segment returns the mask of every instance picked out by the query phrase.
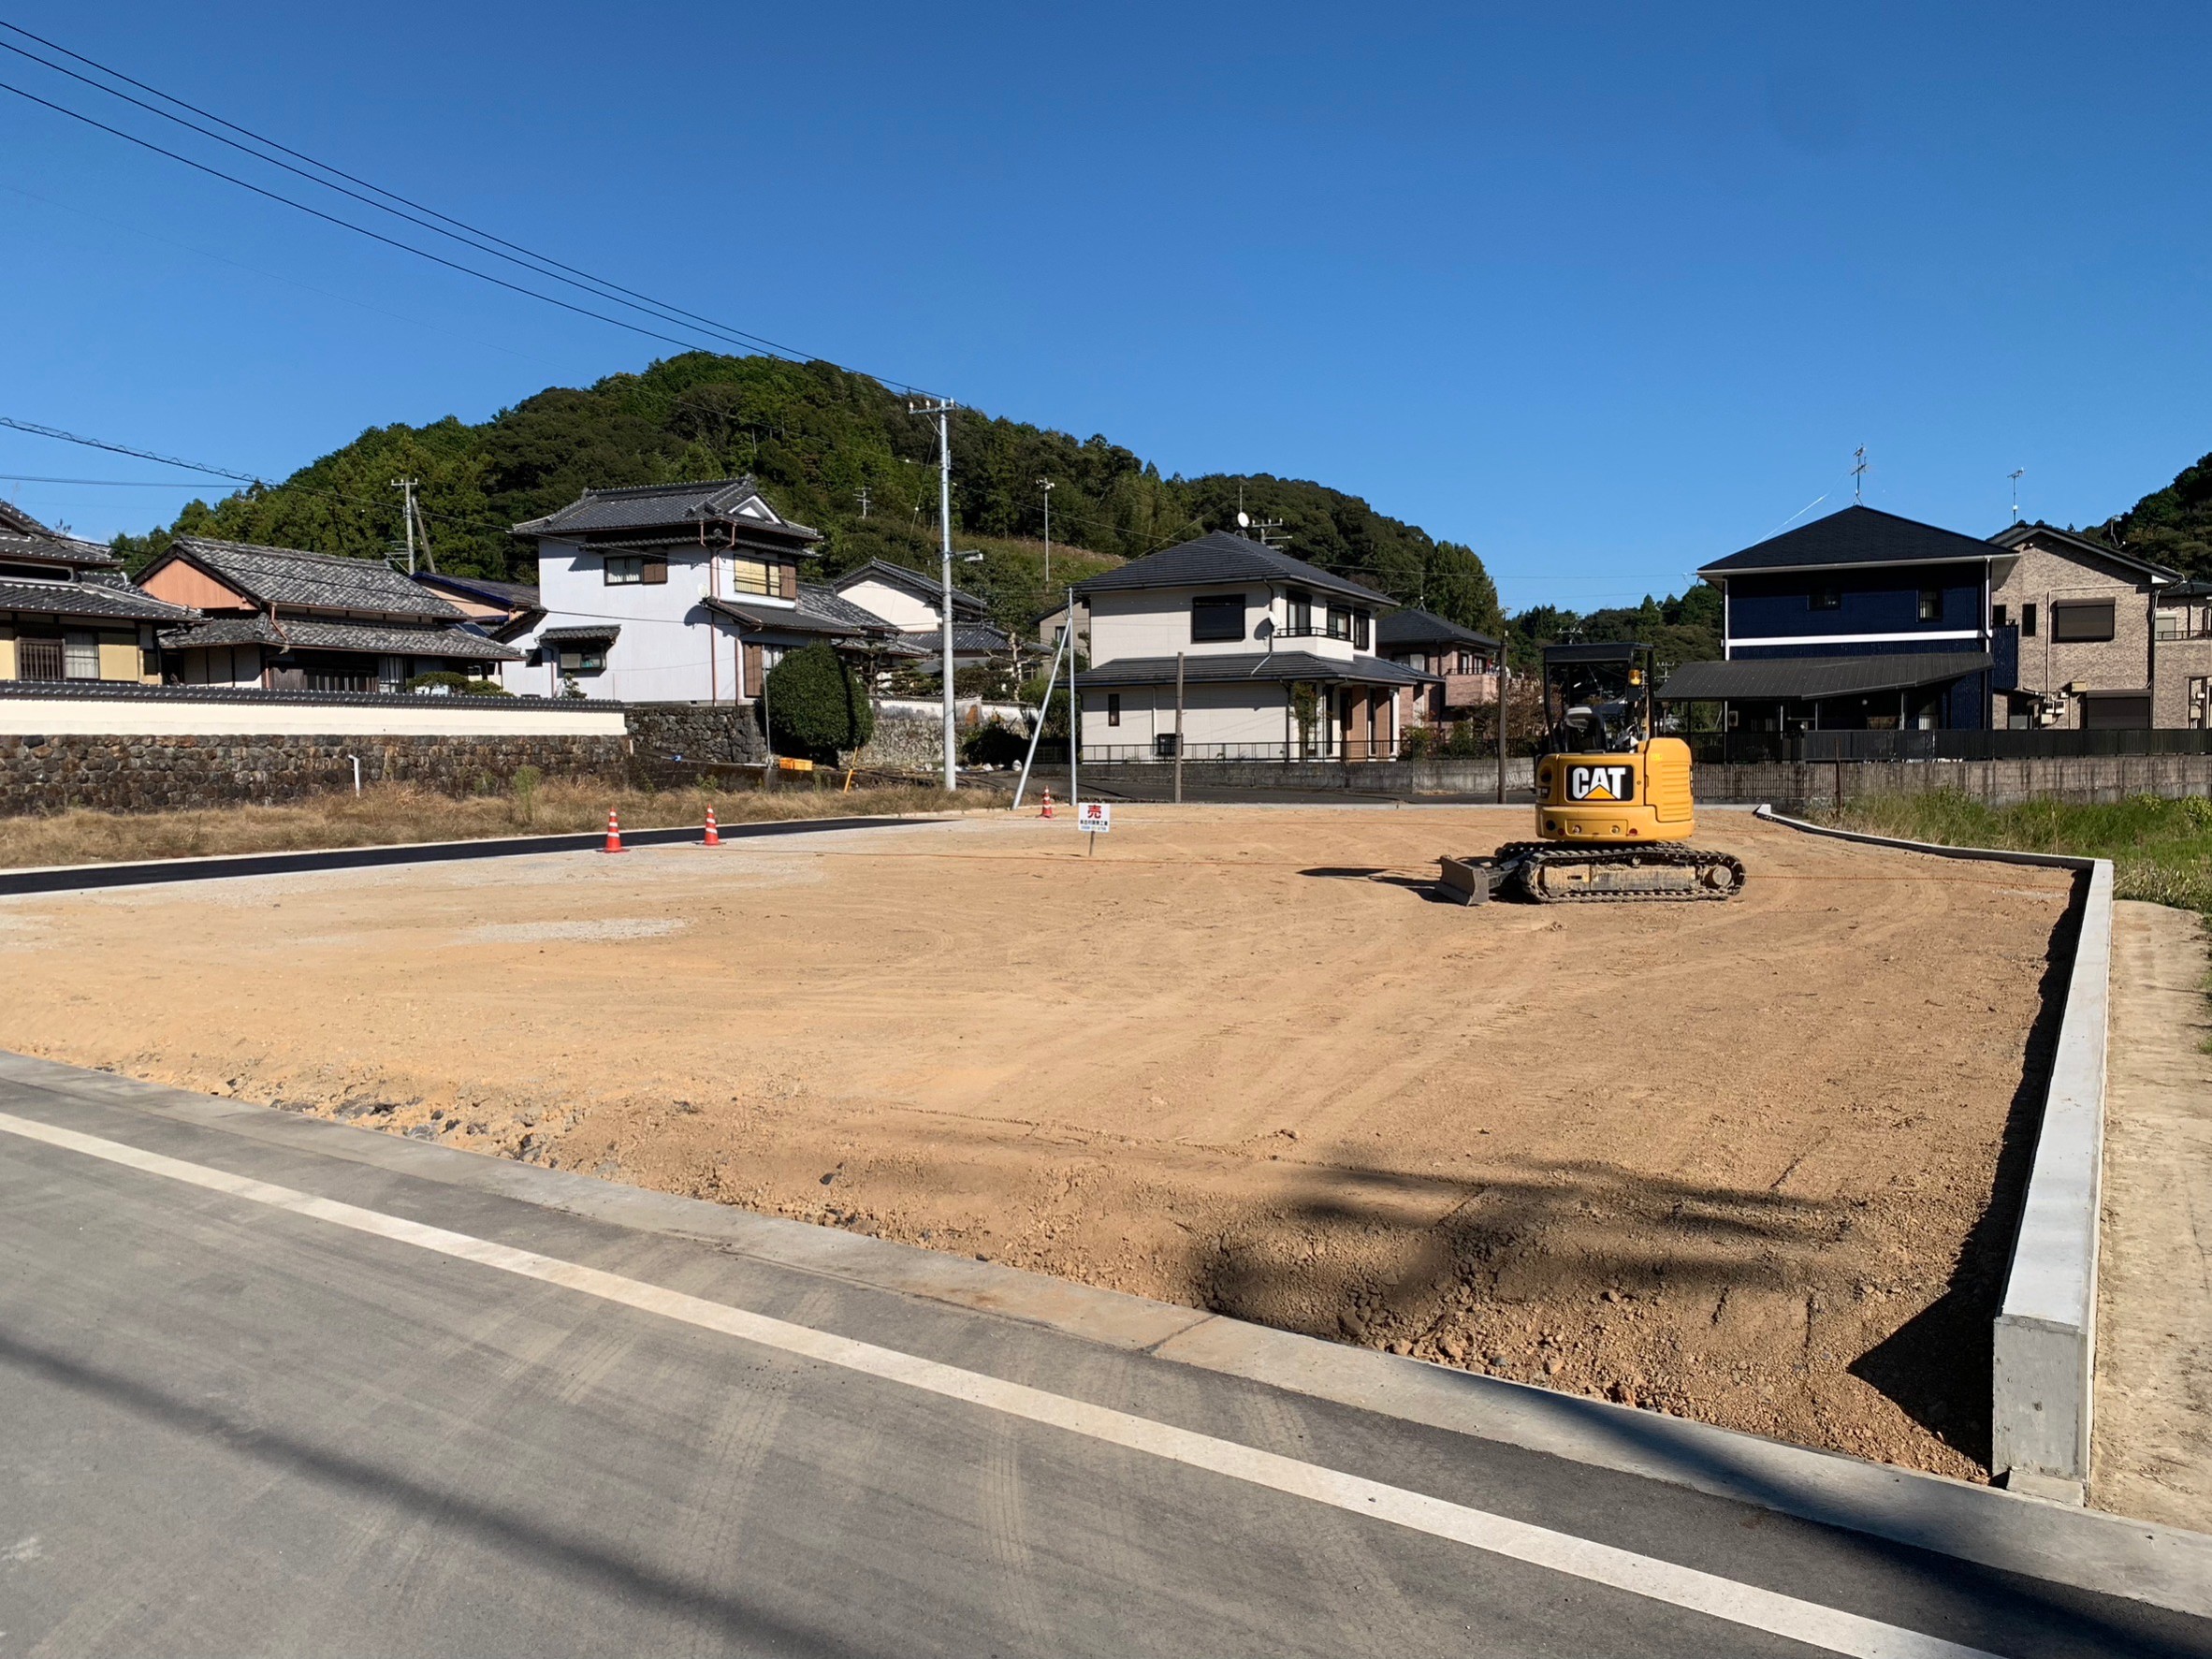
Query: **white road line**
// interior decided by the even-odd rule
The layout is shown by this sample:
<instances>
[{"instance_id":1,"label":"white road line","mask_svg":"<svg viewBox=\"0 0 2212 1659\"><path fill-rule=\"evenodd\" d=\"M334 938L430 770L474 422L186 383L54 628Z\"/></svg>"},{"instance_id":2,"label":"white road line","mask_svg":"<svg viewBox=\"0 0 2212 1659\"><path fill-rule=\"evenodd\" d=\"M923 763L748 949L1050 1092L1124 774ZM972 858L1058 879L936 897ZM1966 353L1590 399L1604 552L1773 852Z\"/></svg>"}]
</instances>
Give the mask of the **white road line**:
<instances>
[{"instance_id":1,"label":"white road line","mask_svg":"<svg viewBox=\"0 0 2212 1659\"><path fill-rule=\"evenodd\" d=\"M1115 1410L708 1301L604 1271L383 1214L57 1127L0 1113L0 1130L125 1167L583 1293L798 1356L1175 1462L1840 1653L1869 1659L1994 1659L1979 1650L1607 1545Z\"/></svg>"}]
</instances>

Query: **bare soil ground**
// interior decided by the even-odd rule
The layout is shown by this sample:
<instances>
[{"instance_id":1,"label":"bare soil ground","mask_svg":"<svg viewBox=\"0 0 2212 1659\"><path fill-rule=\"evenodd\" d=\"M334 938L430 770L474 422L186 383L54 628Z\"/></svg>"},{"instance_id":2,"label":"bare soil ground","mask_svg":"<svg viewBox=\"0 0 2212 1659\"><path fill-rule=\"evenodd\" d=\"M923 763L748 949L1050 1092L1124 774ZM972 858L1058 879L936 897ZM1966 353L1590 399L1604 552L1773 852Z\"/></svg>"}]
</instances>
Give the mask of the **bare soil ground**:
<instances>
[{"instance_id":1,"label":"bare soil ground","mask_svg":"<svg viewBox=\"0 0 2212 1659\"><path fill-rule=\"evenodd\" d=\"M1482 851L1525 833L1526 809L1124 808L1092 856L1066 822L980 821L606 858L586 854L0 901L0 1045L912 1242L1856 1454L1973 1477L1987 1456L1987 1334L2048 1048L2045 977L2064 927L2066 876L1870 851L1709 812L1701 839L1747 860L1749 893L1724 904L1457 909L1426 895L1436 852Z\"/></svg>"}]
</instances>

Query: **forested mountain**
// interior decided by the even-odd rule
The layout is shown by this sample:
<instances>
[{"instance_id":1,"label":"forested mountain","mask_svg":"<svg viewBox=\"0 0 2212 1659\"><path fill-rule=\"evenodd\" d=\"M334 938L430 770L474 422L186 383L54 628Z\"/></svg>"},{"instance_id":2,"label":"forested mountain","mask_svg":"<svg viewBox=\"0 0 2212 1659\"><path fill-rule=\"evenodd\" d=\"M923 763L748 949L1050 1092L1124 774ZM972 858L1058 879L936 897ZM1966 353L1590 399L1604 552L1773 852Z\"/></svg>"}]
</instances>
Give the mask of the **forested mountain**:
<instances>
[{"instance_id":1,"label":"forested mountain","mask_svg":"<svg viewBox=\"0 0 2212 1659\"><path fill-rule=\"evenodd\" d=\"M2212 578L2212 454L2181 472L2170 486L2151 493L2093 532L2108 535L2128 552L2198 578Z\"/></svg>"},{"instance_id":2,"label":"forested mountain","mask_svg":"<svg viewBox=\"0 0 2212 1659\"><path fill-rule=\"evenodd\" d=\"M534 578L527 549L507 528L574 500L583 489L753 473L780 510L826 532L822 569L832 575L876 556L935 572L939 479L934 426L878 382L827 364L696 353L579 388L549 388L476 426L451 417L425 427L378 427L280 483L186 507L169 527L116 542L136 570L178 534L201 534L378 559L401 546L400 476L418 477L437 567L449 573ZM1129 558L1234 523L1240 502L1255 519L1280 519L1290 553L1493 634L1502 627L1495 588L1477 556L1319 484L1259 475L1171 476L1100 435L1079 441L1070 435L965 409L952 418L953 536L1035 540L1042 530L1041 478L1051 478L1054 541Z\"/></svg>"}]
</instances>

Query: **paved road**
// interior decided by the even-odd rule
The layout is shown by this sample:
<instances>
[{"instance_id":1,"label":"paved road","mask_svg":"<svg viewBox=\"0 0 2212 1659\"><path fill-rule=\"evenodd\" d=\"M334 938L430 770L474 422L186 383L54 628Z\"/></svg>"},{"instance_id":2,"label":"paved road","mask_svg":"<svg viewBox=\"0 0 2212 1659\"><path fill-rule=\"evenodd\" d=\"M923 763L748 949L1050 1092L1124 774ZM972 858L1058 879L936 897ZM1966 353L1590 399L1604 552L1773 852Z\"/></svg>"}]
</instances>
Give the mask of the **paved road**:
<instances>
[{"instance_id":1,"label":"paved road","mask_svg":"<svg viewBox=\"0 0 2212 1659\"><path fill-rule=\"evenodd\" d=\"M0 1654L1354 1654L2212 1653L2212 1623L2009 1575L1663 1484L1323 1402L850 1280L67 1091L0 1082Z\"/></svg>"}]
</instances>

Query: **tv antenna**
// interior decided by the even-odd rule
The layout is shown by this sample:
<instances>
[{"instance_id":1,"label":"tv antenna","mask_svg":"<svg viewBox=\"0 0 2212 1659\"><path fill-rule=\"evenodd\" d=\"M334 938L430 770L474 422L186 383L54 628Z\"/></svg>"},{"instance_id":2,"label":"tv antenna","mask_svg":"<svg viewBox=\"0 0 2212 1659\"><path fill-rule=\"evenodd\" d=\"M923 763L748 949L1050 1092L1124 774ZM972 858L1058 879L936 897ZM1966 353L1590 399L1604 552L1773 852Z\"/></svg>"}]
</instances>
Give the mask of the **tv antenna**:
<instances>
[{"instance_id":1,"label":"tv antenna","mask_svg":"<svg viewBox=\"0 0 2212 1659\"><path fill-rule=\"evenodd\" d=\"M2012 488L2012 497L2011 509L2013 521L2016 523L2020 520L2020 509L2018 500L2018 481L2024 475L2025 468L2016 468L2008 474Z\"/></svg>"},{"instance_id":2,"label":"tv antenna","mask_svg":"<svg viewBox=\"0 0 2212 1659\"><path fill-rule=\"evenodd\" d=\"M1866 448L1861 444L1855 452L1855 465L1851 472L1854 481L1854 495L1855 504L1863 504L1863 476L1870 468L1866 458Z\"/></svg>"}]
</instances>

